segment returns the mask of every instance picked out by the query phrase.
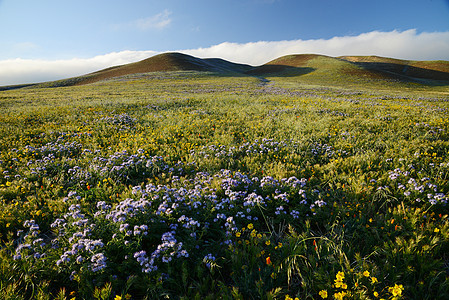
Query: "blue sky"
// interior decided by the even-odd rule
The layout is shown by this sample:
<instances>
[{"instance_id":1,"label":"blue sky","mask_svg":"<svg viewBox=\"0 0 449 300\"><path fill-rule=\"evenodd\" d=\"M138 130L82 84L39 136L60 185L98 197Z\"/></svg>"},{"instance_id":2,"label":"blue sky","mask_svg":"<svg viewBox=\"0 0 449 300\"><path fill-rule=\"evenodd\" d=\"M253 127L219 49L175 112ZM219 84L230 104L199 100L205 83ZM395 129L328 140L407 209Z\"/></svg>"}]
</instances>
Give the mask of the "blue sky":
<instances>
[{"instance_id":1,"label":"blue sky","mask_svg":"<svg viewBox=\"0 0 449 300\"><path fill-rule=\"evenodd\" d=\"M378 55L409 59L438 59L449 60L449 0L379 0L375 1L353 0L191 0L88 0L67 1L61 0L0 0L0 85L50 80L83 74L113 65L139 60L158 53L169 51L180 51L201 57L219 57L242 63L262 64L281 55L304 52L331 55Z\"/></svg>"}]
</instances>

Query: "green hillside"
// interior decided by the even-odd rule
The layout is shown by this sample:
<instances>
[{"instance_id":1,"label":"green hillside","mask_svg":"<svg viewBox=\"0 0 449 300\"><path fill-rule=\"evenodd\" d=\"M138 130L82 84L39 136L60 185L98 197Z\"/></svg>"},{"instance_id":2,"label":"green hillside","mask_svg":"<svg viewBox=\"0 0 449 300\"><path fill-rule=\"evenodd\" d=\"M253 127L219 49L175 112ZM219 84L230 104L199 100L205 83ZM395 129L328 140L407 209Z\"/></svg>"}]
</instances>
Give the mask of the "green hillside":
<instances>
[{"instance_id":1,"label":"green hillside","mask_svg":"<svg viewBox=\"0 0 449 300\"><path fill-rule=\"evenodd\" d=\"M446 85L412 88L413 84L392 78L347 60L317 55L296 55L283 57L246 74L248 67L214 59L199 59L170 53L136 64L112 68L91 74L98 80L89 84L56 87L32 86L0 92L0 299L273 299L449 299L448 253L449 249L449 102Z\"/></svg>"},{"instance_id":2,"label":"green hillside","mask_svg":"<svg viewBox=\"0 0 449 300\"><path fill-rule=\"evenodd\" d=\"M306 85L368 89L372 88L388 90L432 90L438 93L446 93L449 82L449 62L441 61L433 62L419 61L413 62L377 57L343 57L337 58L320 55L309 55L300 54L284 56L269 62L248 72L248 73L292 84L306 84Z\"/></svg>"},{"instance_id":3,"label":"green hillside","mask_svg":"<svg viewBox=\"0 0 449 300\"><path fill-rule=\"evenodd\" d=\"M281 81L287 84L296 85L323 86L338 88L381 89L413 92L414 90L429 91L439 94L446 94L449 83L449 61L411 61L374 56L353 56L331 57L323 55L309 54L294 54L281 57L260 66L252 66L234 63L219 58L207 58L203 59L180 53L173 52L160 54L138 62L112 67L82 76L39 84L36 86L43 87L58 87L91 84L101 81L121 78L126 81L128 77L136 77L157 72L194 71L217 76L253 76L267 80ZM0 90L27 88L34 85L15 85L17 86L0 87Z\"/></svg>"}]
</instances>

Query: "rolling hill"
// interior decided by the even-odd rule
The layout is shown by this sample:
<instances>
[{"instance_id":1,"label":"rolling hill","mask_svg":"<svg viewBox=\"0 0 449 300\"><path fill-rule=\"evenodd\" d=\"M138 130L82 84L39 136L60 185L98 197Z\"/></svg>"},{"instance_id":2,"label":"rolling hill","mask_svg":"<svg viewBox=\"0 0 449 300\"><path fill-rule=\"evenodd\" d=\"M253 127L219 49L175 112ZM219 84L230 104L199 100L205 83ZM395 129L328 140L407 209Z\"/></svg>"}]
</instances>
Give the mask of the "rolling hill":
<instances>
[{"instance_id":1,"label":"rolling hill","mask_svg":"<svg viewBox=\"0 0 449 300\"><path fill-rule=\"evenodd\" d=\"M176 52L170 52L157 55L138 62L112 67L77 77L39 84L43 87L53 87L82 85L127 75L152 72L190 71L207 72L237 76L280 77L291 77L291 80L314 85L342 85L347 83L360 85L373 83L418 84L428 86L444 86L449 85L449 61L412 61L373 56L345 56L335 57L313 54L297 54L283 56L259 66L253 66L235 63L217 58L209 58L203 59ZM30 85L16 85L18 86L0 87L3 90L26 87Z\"/></svg>"},{"instance_id":2,"label":"rolling hill","mask_svg":"<svg viewBox=\"0 0 449 300\"><path fill-rule=\"evenodd\" d=\"M449 61L413 61L373 56L344 56L340 58L353 63L367 70L373 70L401 77L419 79L449 81Z\"/></svg>"},{"instance_id":3,"label":"rolling hill","mask_svg":"<svg viewBox=\"0 0 449 300\"><path fill-rule=\"evenodd\" d=\"M430 85L445 85L449 84L449 62L445 61L411 61L373 56L353 56L331 57L322 55L306 54L298 54L296 55L289 55L278 58L251 70L247 73L262 76L269 76L273 77L280 76L301 76L301 80L308 82L337 82L347 81L352 82L369 81L408 82L412 82Z\"/></svg>"},{"instance_id":4,"label":"rolling hill","mask_svg":"<svg viewBox=\"0 0 449 300\"><path fill-rule=\"evenodd\" d=\"M78 85L87 84L120 76L140 73L157 72L182 71L196 71L222 73L241 73L252 68L252 67L248 65L232 63L221 59L202 59L180 53L172 52L170 53L163 53L138 62L112 67L88 74L84 76L72 78L72 80L68 81L68 85Z\"/></svg>"},{"instance_id":5,"label":"rolling hill","mask_svg":"<svg viewBox=\"0 0 449 300\"><path fill-rule=\"evenodd\" d=\"M283 56L251 70L247 73L269 76L291 76L306 75L313 78L331 77L339 77L356 76L378 78L380 79L385 77L385 75L364 68L352 62L337 58L323 55L309 54L297 54L295 55L291 55Z\"/></svg>"}]
</instances>

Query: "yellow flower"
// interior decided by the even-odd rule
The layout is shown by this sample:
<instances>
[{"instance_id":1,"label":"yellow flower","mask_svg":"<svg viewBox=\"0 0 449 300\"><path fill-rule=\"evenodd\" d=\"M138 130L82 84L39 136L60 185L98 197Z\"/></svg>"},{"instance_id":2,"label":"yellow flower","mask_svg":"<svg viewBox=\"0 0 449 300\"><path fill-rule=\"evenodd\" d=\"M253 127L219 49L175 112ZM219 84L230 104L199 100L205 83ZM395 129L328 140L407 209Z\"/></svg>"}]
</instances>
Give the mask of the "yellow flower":
<instances>
[{"instance_id":1,"label":"yellow flower","mask_svg":"<svg viewBox=\"0 0 449 300\"><path fill-rule=\"evenodd\" d=\"M377 298L379 296L378 292L375 291L373 294L375 298L376 297Z\"/></svg>"},{"instance_id":2,"label":"yellow flower","mask_svg":"<svg viewBox=\"0 0 449 300\"><path fill-rule=\"evenodd\" d=\"M338 292L340 293L336 293L335 292L334 297L336 300L341 300L348 294L345 292Z\"/></svg>"},{"instance_id":3,"label":"yellow flower","mask_svg":"<svg viewBox=\"0 0 449 300\"><path fill-rule=\"evenodd\" d=\"M397 285L396 283L394 287L389 287L388 289L391 294L395 297L397 296L401 296L402 294L403 288L404 290L403 285Z\"/></svg>"},{"instance_id":4,"label":"yellow flower","mask_svg":"<svg viewBox=\"0 0 449 300\"><path fill-rule=\"evenodd\" d=\"M131 295L130 294L126 294L125 297L126 300L127 300L131 299Z\"/></svg>"},{"instance_id":5,"label":"yellow flower","mask_svg":"<svg viewBox=\"0 0 449 300\"><path fill-rule=\"evenodd\" d=\"M268 246L271 244L270 240L268 240L264 243Z\"/></svg>"},{"instance_id":6,"label":"yellow flower","mask_svg":"<svg viewBox=\"0 0 449 300\"><path fill-rule=\"evenodd\" d=\"M247 228L250 230L254 229L253 228L253 224L251 223L249 224L248 224Z\"/></svg>"},{"instance_id":7,"label":"yellow flower","mask_svg":"<svg viewBox=\"0 0 449 300\"><path fill-rule=\"evenodd\" d=\"M368 271L364 271L363 274L363 276L368 277L370 276L370 272Z\"/></svg>"},{"instance_id":8,"label":"yellow flower","mask_svg":"<svg viewBox=\"0 0 449 300\"><path fill-rule=\"evenodd\" d=\"M434 231L436 233L438 233L440 230L437 228L435 228Z\"/></svg>"},{"instance_id":9,"label":"yellow flower","mask_svg":"<svg viewBox=\"0 0 449 300\"><path fill-rule=\"evenodd\" d=\"M337 281L342 281L344 278L345 277L344 272L340 271L336 274L336 277Z\"/></svg>"},{"instance_id":10,"label":"yellow flower","mask_svg":"<svg viewBox=\"0 0 449 300\"><path fill-rule=\"evenodd\" d=\"M238 232L235 234L238 239L241 235L241 234L242 233Z\"/></svg>"},{"instance_id":11,"label":"yellow flower","mask_svg":"<svg viewBox=\"0 0 449 300\"><path fill-rule=\"evenodd\" d=\"M371 284L378 283L378 281L376 277L371 277L371 281L373 283Z\"/></svg>"},{"instance_id":12,"label":"yellow flower","mask_svg":"<svg viewBox=\"0 0 449 300\"><path fill-rule=\"evenodd\" d=\"M113 299L116 300L122 300L122 297L118 295L115 295L117 296Z\"/></svg>"},{"instance_id":13,"label":"yellow flower","mask_svg":"<svg viewBox=\"0 0 449 300\"><path fill-rule=\"evenodd\" d=\"M321 290L319 293L319 297L320 295L322 299L326 299L328 296L328 294L326 290Z\"/></svg>"},{"instance_id":14,"label":"yellow flower","mask_svg":"<svg viewBox=\"0 0 449 300\"><path fill-rule=\"evenodd\" d=\"M343 286L341 285L345 284L340 280L336 279L335 281L334 279L335 288L339 288Z\"/></svg>"}]
</instances>

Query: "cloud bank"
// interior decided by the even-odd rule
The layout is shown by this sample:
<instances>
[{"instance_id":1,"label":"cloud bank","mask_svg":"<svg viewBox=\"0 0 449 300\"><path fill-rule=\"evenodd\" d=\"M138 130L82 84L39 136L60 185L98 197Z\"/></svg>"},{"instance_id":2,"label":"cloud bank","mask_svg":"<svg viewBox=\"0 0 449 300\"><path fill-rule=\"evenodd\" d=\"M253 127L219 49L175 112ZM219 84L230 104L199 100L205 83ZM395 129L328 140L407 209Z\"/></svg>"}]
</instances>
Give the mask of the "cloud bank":
<instances>
[{"instance_id":1,"label":"cloud bank","mask_svg":"<svg viewBox=\"0 0 449 300\"><path fill-rule=\"evenodd\" d=\"M309 53L314 54L321 54L330 56L357 55L375 55L402 59L415 60L449 60L449 32L422 33L418 34L415 29L399 32L400 31L383 32L375 31L354 36L335 37L330 39L298 40L280 41L263 41L241 44L225 42L208 48L193 49L181 51L185 53L200 57L216 57L226 59L235 62L245 63L253 65L259 65L284 55Z\"/></svg>"},{"instance_id":2,"label":"cloud bank","mask_svg":"<svg viewBox=\"0 0 449 300\"><path fill-rule=\"evenodd\" d=\"M68 78L86 74L113 66L125 64L145 59L158 53L154 51L120 51L85 59L81 58L76 58L68 60L43 60L21 59L20 58L0 61L0 86L9 85L29 83L33 83L49 81Z\"/></svg>"},{"instance_id":3,"label":"cloud bank","mask_svg":"<svg viewBox=\"0 0 449 300\"><path fill-rule=\"evenodd\" d=\"M419 33L414 29L401 32L399 31L383 32L375 31L354 36L345 36L328 39L273 41L262 41L250 43L232 43L226 42L206 48L175 50L180 52L203 58L213 57L225 59L234 62L256 65L260 65L283 55L303 53L312 53L332 56L351 55L375 55L395 58L415 60L449 60L449 32ZM36 60L14 59L0 61L0 85L6 85L39 82L67 78L84 74L112 66L138 61L157 54L155 51L123 51L101 55L86 59L75 58L68 60Z\"/></svg>"}]
</instances>

